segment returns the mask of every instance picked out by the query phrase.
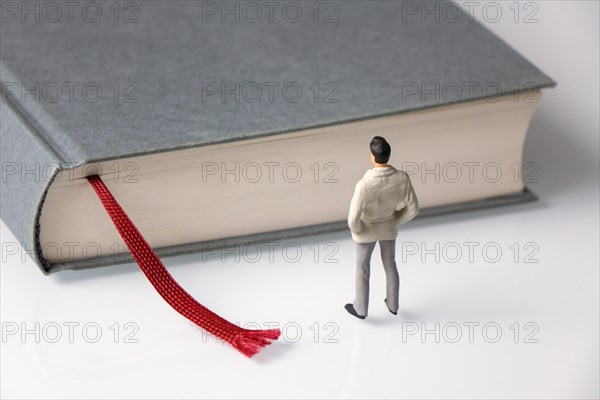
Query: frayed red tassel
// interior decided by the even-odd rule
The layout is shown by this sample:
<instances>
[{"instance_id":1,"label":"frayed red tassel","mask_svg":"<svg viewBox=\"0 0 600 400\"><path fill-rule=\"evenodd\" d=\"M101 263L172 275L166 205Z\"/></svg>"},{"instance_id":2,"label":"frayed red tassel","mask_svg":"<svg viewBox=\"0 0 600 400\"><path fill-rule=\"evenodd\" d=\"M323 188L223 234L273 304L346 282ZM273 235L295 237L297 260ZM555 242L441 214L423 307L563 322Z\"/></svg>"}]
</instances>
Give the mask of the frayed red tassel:
<instances>
[{"instance_id":1,"label":"frayed red tassel","mask_svg":"<svg viewBox=\"0 0 600 400\"><path fill-rule=\"evenodd\" d=\"M279 338L280 334L280 329L272 329L270 330L245 330L237 336L236 336L231 344L236 349L248 357L251 357L260 351L264 347L271 344L271 343Z\"/></svg>"},{"instance_id":2,"label":"frayed red tassel","mask_svg":"<svg viewBox=\"0 0 600 400\"><path fill-rule=\"evenodd\" d=\"M251 357L263 348L279 338L280 334L280 329L260 330L248 330L235 325L224 319L199 303L177 283L164 266L158 257L110 192L99 176L86 177L96 193L137 264L157 291L176 311L216 337L229 343L244 355Z\"/></svg>"}]
</instances>

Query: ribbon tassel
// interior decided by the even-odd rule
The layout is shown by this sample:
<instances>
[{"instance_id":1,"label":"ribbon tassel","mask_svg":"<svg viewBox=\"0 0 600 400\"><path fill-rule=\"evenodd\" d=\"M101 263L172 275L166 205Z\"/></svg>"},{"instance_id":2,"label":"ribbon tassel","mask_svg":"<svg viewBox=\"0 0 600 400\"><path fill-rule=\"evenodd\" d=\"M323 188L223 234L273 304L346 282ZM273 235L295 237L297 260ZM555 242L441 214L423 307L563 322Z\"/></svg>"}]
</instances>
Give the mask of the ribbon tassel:
<instances>
[{"instance_id":1,"label":"ribbon tassel","mask_svg":"<svg viewBox=\"0 0 600 400\"><path fill-rule=\"evenodd\" d=\"M136 262L147 278L164 300L179 313L203 329L216 337L229 343L247 357L251 357L263 348L279 338L280 334L280 329L258 330L244 329L226 320L199 303L179 285L164 266L159 258L121 207L98 175L87 177L87 179L95 191L116 228Z\"/></svg>"}]
</instances>

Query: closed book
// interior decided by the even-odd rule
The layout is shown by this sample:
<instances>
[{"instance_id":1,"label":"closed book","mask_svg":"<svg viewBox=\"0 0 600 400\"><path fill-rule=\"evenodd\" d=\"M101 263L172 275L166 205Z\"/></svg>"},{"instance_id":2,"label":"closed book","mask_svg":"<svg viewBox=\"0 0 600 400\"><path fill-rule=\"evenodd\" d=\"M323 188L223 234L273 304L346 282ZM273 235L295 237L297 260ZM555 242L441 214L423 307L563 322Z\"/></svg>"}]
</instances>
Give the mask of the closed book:
<instances>
[{"instance_id":1,"label":"closed book","mask_svg":"<svg viewBox=\"0 0 600 400\"><path fill-rule=\"evenodd\" d=\"M416 2L278 2L272 9L248 8L246 2L154 1L111 5L99 1L100 18L83 2L69 15L44 14L42 2L31 2L39 17L3 9L0 57L2 161L1 217L45 273L114 264L131 261L121 239L85 177L98 174L159 256L206 250L209 246L277 239L347 228L346 219L354 186L369 166L369 144L374 135L384 136L392 146L391 165L409 172L423 212L418 217L536 199L523 183L522 154L527 128L541 97L541 89L555 86L555 81L470 17L448 18L449 2L426 2L440 14L425 13Z\"/></svg>"}]
</instances>

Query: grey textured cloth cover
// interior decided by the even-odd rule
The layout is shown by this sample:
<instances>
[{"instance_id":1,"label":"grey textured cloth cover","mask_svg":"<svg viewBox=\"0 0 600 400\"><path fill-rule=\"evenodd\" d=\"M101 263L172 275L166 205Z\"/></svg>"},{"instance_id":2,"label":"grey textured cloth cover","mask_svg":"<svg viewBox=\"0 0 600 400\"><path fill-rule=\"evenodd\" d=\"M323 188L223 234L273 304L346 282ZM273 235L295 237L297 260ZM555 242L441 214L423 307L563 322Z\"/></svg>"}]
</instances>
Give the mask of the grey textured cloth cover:
<instances>
[{"instance_id":1,"label":"grey textured cloth cover","mask_svg":"<svg viewBox=\"0 0 600 400\"><path fill-rule=\"evenodd\" d=\"M220 20L220 16L208 18L202 1L153 1L135 2L134 24L124 22L134 9L123 10L116 23L109 2L94 2L103 8L103 17L93 23L80 17L87 2L81 1L71 21L66 10L57 22L38 21L4 13L0 29L0 80L2 84L1 127L1 162L5 165L43 166L45 176L35 179L2 179L2 218L46 273L68 268L80 268L115 263L103 260L49 266L39 255L38 218L47 188L58 171L92 162L258 137L427 108L484 97L484 87L492 81L502 94L523 89L555 86L554 81L489 31L467 17L457 21L428 19L424 24L419 16L406 17L403 1L337 1L336 23L315 23L311 14L293 23L278 16L273 22L265 16L255 23ZM228 88L273 82L298 84L305 92L295 103L278 93L272 103L220 101L219 96L206 96L206 83L224 84ZM465 90L456 98L405 96L405 83L435 83L442 85L469 82L473 91ZM322 101L332 91L321 89L319 102L309 88L314 84L334 83L339 90L334 103ZM343 223L290 231L283 236L343 227ZM157 250L159 254L175 254L199 248L193 244ZM13 2L22 7L43 7L45 2ZM38 84L41 97L25 94ZM55 101L56 86L63 91L59 101ZM100 89L100 98L90 89L90 85Z\"/></svg>"}]
</instances>

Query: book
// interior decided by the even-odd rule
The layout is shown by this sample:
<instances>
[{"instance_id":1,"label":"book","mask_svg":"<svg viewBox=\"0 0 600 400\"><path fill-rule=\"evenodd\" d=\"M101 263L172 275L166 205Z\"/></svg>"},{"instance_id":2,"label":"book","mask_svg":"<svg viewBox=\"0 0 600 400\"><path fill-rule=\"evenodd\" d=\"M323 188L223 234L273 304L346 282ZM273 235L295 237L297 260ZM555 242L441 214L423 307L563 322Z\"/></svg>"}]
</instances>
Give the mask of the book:
<instances>
[{"instance_id":1,"label":"book","mask_svg":"<svg viewBox=\"0 0 600 400\"><path fill-rule=\"evenodd\" d=\"M414 8L415 2L277 2L273 9L260 9L265 5L244 2L154 1L150 2L83 3L72 13L52 14L37 2L28 10L2 9L0 69L2 166L1 217L45 273L130 262L130 256L85 177L99 174L158 255L167 256L224 246L347 229L346 217L354 185L370 166L368 144L374 135L384 136L392 146L391 165L409 172L424 216L533 200L537 198L524 185L522 151L528 125L545 89L557 83L480 24L467 18L447 18L445 11L453 2L426 2L439 10L437 16Z\"/></svg>"}]
</instances>

